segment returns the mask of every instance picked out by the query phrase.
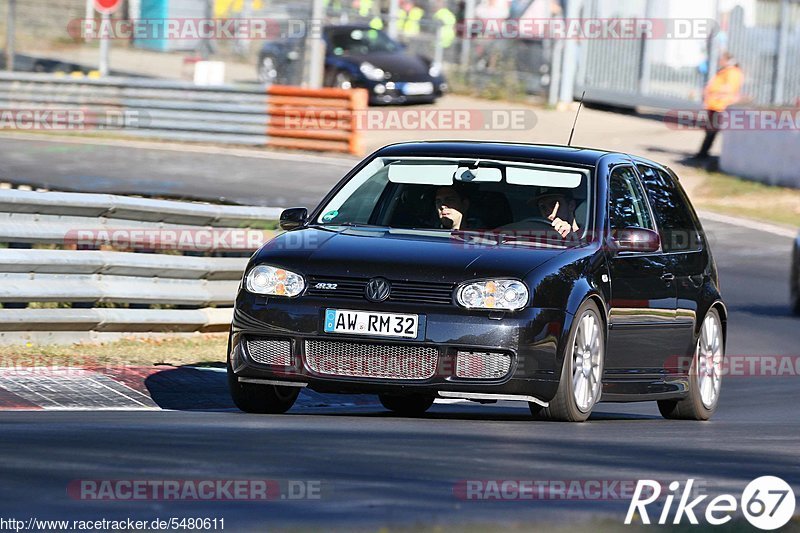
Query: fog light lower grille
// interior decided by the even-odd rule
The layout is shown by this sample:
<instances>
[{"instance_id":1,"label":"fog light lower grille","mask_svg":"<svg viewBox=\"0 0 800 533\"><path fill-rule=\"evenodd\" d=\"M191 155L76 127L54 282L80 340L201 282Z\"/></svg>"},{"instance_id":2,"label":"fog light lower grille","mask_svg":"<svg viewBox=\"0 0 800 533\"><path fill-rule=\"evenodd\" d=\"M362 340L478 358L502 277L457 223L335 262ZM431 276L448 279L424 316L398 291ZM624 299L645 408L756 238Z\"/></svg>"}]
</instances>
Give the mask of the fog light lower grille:
<instances>
[{"instance_id":1,"label":"fog light lower grille","mask_svg":"<svg viewBox=\"0 0 800 533\"><path fill-rule=\"evenodd\" d=\"M458 351L456 355L456 377L460 378L481 379L497 379L507 375L510 370L511 364L511 356L503 353L489 352L480 352Z\"/></svg>"},{"instance_id":2,"label":"fog light lower grille","mask_svg":"<svg viewBox=\"0 0 800 533\"><path fill-rule=\"evenodd\" d=\"M370 344L335 341L324 341L310 340L305 342L306 360L309 369L318 374L373 378L419 380L433 377L437 369L438 352L436 348L421 346Z\"/></svg>"},{"instance_id":3,"label":"fog light lower grille","mask_svg":"<svg viewBox=\"0 0 800 533\"><path fill-rule=\"evenodd\" d=\"M291 341L282 339L249 339L246 341L247 351L251 359L257 363L266 365L281 366L289 367L294 366L294 360L291 351Z\"/></svg>"}]
</instances>

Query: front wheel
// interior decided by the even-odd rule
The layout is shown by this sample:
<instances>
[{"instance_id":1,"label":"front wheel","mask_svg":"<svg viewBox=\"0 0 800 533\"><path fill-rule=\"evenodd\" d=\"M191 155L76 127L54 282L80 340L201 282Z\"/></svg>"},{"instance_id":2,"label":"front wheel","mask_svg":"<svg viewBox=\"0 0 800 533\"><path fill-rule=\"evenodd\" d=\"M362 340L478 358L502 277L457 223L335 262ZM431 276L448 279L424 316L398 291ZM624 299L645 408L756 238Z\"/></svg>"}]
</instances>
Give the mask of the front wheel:
<instances>
[{"instance_id":1,"label":"front wheel","mask_svg":"<svg viewBox=\"0 0 800 533\"><path fill-rule=\"evenodd\" d=\"M258 79L263 84L270 85L276 82L278 75L278 63L276 59L270 55L264 55L260 61L258 71Z\"/></svg>"},{"instance_id":2,"label":"front wheel","mask_svg":"<svg viewBox=\"0 0 800 533\"><path fill-rule=\"evenodd\" d=\"M329 79L328 86L343 89L348 90L353 88L352 77L350 74L344 71L336 71L332 73Z\"/></svg>"},{"instance_id":3,"label":"front wheel","mask_svg":"<svg viewBox=\"0 0 800 533\"><path fill-rule=\"evenodd\" d=\"M404 416L418 416L423 414L431 407L434 402L433 396L409 395L394 395L380 394L379 399L382 405L388 409Z\"/></svg>"},{"instance_id":4,"label":"front wheel","mask_svg":"<svg viewBox=\"0 0 800 533\"><path fill-rule=\"evenodd\" d=\"M663 417L670 419L708 420L714 413L718 404L720 392L722 373L722 365L724 354L724 342L719 314L717 310L712 308L707 314L702 325L689 373L689 393L687 397L681 400L664 400L658 401L659 410Z\"/></svg>"},{"instance_id":5,"label":"front wheel","mask_svg":"<svg viewBox=\"0 0 800 533\"><path fill-rule=\"evenodd\" d=\"M580 307L571 326L567 346L565 351L560 383L555 397L551 400L548 407L544 408L536 404L529 403L532 414L541 418L560 421L582 422L588 419L595 404L599 401L602 391L602 378L605 348L605 330L598 307L593 301L587 300Z\"/></svg>"},{"instance_id":6,"label":"front wheel","mask_svg":"<svg viewBox=\"0 0 800 533\"><path fill-rule=\"evenodd\" d=\"M299 394L299 388L239 382L236 376L228 364L227 374L229 390L235 405L241 410L248 413L267 414L279 414L284 413L292 407Z\"/></svg>"}]
</instances>

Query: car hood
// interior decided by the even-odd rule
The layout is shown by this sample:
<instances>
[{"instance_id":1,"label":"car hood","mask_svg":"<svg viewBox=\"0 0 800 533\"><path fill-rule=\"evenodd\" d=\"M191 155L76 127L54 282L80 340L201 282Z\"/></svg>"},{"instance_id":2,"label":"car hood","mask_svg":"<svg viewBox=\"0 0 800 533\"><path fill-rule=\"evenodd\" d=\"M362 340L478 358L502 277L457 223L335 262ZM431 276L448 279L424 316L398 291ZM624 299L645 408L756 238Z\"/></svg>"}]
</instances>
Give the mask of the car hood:
<instances>
[{"instance_id":1,"label":"car hood","mask_svg":"<svg viewBox=\"0 0 800 533\"><path fill-rule=\"evenodd\" d=\"M530 245L498 245L486 239L476 239L470 234L450 234L446 232L425 230L402 230L382 228L340 228L334 229L308 228L285 233L266 244L253 258L254 263L271 263L308 275L331 277L367 277L382 276L393 279L446 282L455 283L474 278L495 277L524 278L527 273L564 252L564 248L547 248Z\"/></svg>"},{"instance_id":2,"label":"car hood","mask_svg":"<svg viewBox=\"0 0 800 533\"><path fill-rule=\"evenodd\" d=\"M394 53L384 53L354 54L346 56L350 60L359 65L364 62L368 62L376 67L392 74L392 79L402 81L403 78L408 76L417 77L423 76L428 78L429 65L420 57L404 52L398 52Z\"/></svg>"}]
</instances>

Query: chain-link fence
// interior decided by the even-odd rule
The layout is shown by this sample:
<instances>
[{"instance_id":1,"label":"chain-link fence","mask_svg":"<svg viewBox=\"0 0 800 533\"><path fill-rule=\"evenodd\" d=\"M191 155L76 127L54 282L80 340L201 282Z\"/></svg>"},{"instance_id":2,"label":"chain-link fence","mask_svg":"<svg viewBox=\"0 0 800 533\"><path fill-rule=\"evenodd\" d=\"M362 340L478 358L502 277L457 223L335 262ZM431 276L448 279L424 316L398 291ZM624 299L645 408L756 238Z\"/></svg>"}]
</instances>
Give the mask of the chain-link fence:
<instances>
[{"instance_id":1,"label":"chain-link fence","mask_svg":"<svg viewBox=\"0 0 800 533\"><path fill-rule=\"evenodd\" d=\"M312 22L312 0L126 0L115 19L150 17L148 7L160 3L171 6L164 16L184 18L206 12L216 19L260 19L270 21L269 39L259 39L245 33L240 38L183 40L166 43L161 48L134 40L114 45L200 55L258 65L261 81L301 84L305 70L306 31L324 24L364 24L389 32L412 52L440 62L453 88L495 97L530 94L566 98L586 89L587 99L618 105L652 105L662 107L701 102L705 84L714 72L721 52L730 51L740 63L745 79L743 94L757 105L795 105L800 97L800 0L694 0L690 2L663 2L659 0L404 0L393 5L391 0L325 0L325 19ZM570 20L650 19L663 22L708 20L714 23L708 34L638 36L631 38L586 37L542 35L491 36L473 31L472 22L548 19L561 21ZM70 21L86 17L86 0L17 0L17 52L76 43L67 26ZM0 0L0 13L5 17L9 0ZM0 23L0 39L4 42L5 25Z\"/></svg>"},{"instance_id":2,"label":"chain-link fence","mask_svg":"<svg viewBox=\"0 0 800 533\"><path fill-rule=\"evenodd\" d=\"M796 105L800 94L800 3L795 0L693 0L691 9L671 3L648 0L634 0L611 9L605 0L587 0L581 16L590 18L619 17L655 17L659 20L691 22L706 19L714 22L708 26L708 34L671 37L662 34L654 39L644 37L628 40L587 40L580 43L579 66L576 86L598 99L614 104L649 104L661 107L680 101L700 103L704 86L716 69L717 59L726 51L732 54L744 73L743 98L759 105Z\"/></svg>"}]
</instances>

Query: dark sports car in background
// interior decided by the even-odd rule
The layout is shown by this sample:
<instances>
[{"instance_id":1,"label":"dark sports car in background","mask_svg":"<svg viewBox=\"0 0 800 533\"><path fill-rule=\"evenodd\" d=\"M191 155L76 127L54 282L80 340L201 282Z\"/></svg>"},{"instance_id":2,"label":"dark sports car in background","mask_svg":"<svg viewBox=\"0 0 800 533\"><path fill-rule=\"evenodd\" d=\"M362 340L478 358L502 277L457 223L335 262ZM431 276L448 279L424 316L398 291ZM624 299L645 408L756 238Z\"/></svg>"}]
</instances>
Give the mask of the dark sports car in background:
<instances>
[{"instance_id":1,"label":"dark sports car in background","mask_svg":"<svg viewBox=\"0 0 800 533\"><path fill-rule=\"evenodd\" d=\"M351 88L364 88L368 90L370 104L432 103L448 89L440 65L435 64L428 58L410 53L399 43L391 39L384 32L362 25L326 26L322 32L326 47L324 85L328 87ZM258 62L259 80L263 83L280 83L299 84L303 68L303 39L288 39L283 41L268 42L263 45Z\"/></svg>"},{"instance_id":2,"label":"dark sports car in background","mask_svg":"<svg viewBox=\"0 0 800 533\"><path fill-rule=\"evenodd\" d=\"M247 412L272 413L288 411L303 386L322 392L377 393L386 408L406 415L422 414L438 397L479 401L516 400L527 402L535 416L568 421L584 421L598 401L656 401L665 418L708 419L718 406L727 312L720 294L716 268L699 221L673 171L657 163L624 154L570 147L474 142L421 142L391 145L374 153L348 173L309 215L304 207L287 209L280 218L286 232L264 245L249 261L236 302L228 349L228 381L235 404ZM457 229L444 218L462 221Z\"/></svg>"}]
</instances>

